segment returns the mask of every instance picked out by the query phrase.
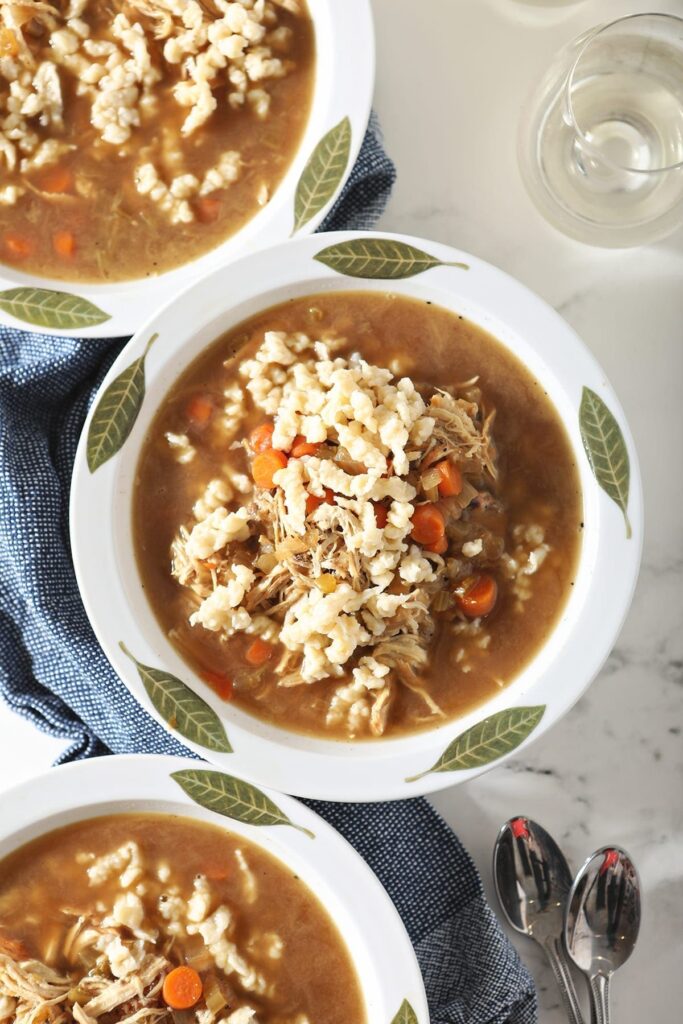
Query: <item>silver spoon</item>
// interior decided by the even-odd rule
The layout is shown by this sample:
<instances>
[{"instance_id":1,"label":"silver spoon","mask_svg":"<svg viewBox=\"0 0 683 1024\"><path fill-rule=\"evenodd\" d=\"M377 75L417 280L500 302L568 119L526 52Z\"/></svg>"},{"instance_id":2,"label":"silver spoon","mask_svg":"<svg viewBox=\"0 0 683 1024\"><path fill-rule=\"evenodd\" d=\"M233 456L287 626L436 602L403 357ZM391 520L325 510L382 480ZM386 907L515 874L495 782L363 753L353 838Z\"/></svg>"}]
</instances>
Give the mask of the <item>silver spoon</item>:
<instances>
[{"instance_id":1,"label":"silver spoon","mask_svg":"<svg viewBox=\"0 0 683 1024\"><path fill-rule=\"evenodd\" d=\"M593 1024L610 1024L609 987L611 974L626 962L632 953L639 931L641 915L640 885L637 872L628 854L617 847L604 847L592 855L581 868L573 884L568 901L565 929L565 941L571 960L588 976L591 994Z\"/></svg>"},{"instance_id":2,"label":"silver spoon","mask_svg":"<svg viewBox=\"0 0 683 1024\"><path fill-rule=\"evenodd\" d=\"M571 1024L583 1024L583 1017L563 946L563 927L566 904L571 885L572 877L567 861L556 843L542 827L528 818L518 817L509 820L500 830L494 849L493 871L497 895L509 923L516 930L535 939L543 948L553 970Z\"/></svg>"}]
</instances>

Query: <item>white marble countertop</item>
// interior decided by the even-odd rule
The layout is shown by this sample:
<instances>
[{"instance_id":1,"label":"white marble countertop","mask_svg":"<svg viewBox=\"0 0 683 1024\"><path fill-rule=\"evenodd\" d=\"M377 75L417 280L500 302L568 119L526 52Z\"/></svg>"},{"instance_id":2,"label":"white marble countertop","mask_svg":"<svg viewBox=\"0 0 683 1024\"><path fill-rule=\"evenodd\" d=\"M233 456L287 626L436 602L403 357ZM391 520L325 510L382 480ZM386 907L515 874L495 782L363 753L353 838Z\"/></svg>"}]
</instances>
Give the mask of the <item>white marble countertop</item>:
<instances>
[{"instance_id":1,"label":"white marble countertop","mask_svg":"<svg viewBox=\"0 0 683 1024\"><path fill-rule=\"evenodd\" d=\"M508 816L523 813L541 821L561 842L574 866L597 846L614 841L627 847L641 871L645 894L643 929L637 952L613 984L614 1020L620 1024L678 1019L683 998L682 944L683 924L683 521L683 475L681 471L683 351L683 231L650 248L614 251L592 249L566 239L543 222L524 192L515 163L515 124L529 89L561 44L595 23L644 9L636 0L589 0L568 5L551 0L533 6L518 0L374 0L378 40L377 108L400 176L381 226L451 243L500 266L540 294L566 317L598 357L622 400L639 448L645 487L646 534L642 574L631 613L614 652L596 683L567 717L519 758L469 784L443 792L433 801L470 850L492 899L490 857L497 828ZM64 746L0 707L0 789L45 769ZM538 979L542 1024L564 1022L552 978L531 941L520 940L517 946ZM657 10L683 13L682 0L657 0Z\"/></svg>"}]
</instances>

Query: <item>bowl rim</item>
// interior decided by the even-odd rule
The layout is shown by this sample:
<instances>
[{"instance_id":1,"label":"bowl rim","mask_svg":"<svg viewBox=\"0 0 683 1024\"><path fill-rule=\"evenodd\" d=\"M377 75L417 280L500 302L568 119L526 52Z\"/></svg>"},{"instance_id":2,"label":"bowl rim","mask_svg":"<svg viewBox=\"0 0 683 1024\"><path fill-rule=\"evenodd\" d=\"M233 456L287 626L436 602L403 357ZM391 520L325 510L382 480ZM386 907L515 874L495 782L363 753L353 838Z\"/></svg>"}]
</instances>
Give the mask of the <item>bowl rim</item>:
<instances>
[{"instance_id":1,"label":"bowl rim","mask_svg":"<svg viewBox=\"0 0 683 1024\"><path fill-rule=\"evenodd\" d=\"M286 241L290 237L301 237L315 232L340 196L357 161L370 119L376 72L375 34L371 0L307 0L315 31L316 58L315 77L311 108L301 141L284 176L270 202L233 235L203 255L159 275L108 283L66 281L27 273L10 264L0 262L0 325L35 333L75 338L115 338L133 334L150 310L165 303L196 280L253 251ZM305 166L317 145L347 118L351 124L348 158L330 199L298 230L294 225L294 203L297 185ZM26 302L34 306L40 301L39 322L25 316ZM21 302L16 302L3 293L22 289ZM350 47L355 60L345 59Z\"/></svg>"},{"instance_id":2,"label":"bowl rim","mask_svg":"<svg viewBox=\"0 0 683 1024\"><path fill-rule=\"evenodd\" d=\"M350 843L314 811L285 794L262 792L284 816L280 825L249 823L225 816L196 803L171 773L214 770L211 765L196 759L153 754L110 755L60 766L25 781L0 794L0 804L5 812L0 825L0 858L34 838L71 823L110 814L131 812L176 814L213 824L253 843L301 875L335 923L353 961L364 998L368 1024L380 1021L390 1024L405 999L414 1010L418 1024L428 1024L429 1017L423 980L414 950L398 910L372 870Z\"/></svg>"},{"instance_id":3,"label":"bowl rim","mask_svg":"<svg viewBox=\"0 0 683 1024\"><path fill-rule=\"evenodd\" d=\"M474 777L505 760L563 716L583 694L609 654L629 608L638 573L643 531L642 495L637 455L622 409L601 368L570 326L547 304L510 276L477 258L444 245L397 234L341 232L306 238L251 255L196 284L152 317L128 344L106 377L86 421L75 459L71 497L71 541L77 580L90 622L113 668L141 705L169 730L168 724L150 700L134 663L118 646L122 639L140 662L180 677L212 707L227 730L234 751L209 750L186 737L177 737L195 752L257 784L311 798L364 801L405 798L429 793ZM140 446L161 397L205 345L258 309L266 309L284 297L325 291L388 290L436 302L480 324L514 352L544 386L563 421L576 458L583 492L585 530L575 584L554 630L527 667L489 702L429 731L395 739L349 742L313 739L272 727L222 702L180 658L161 631L141 589L130 545L130 496ZM149 388L154 394L143 407L121 452L91 474L87 464L87 438L99 397L134 357L139 357L156 331L167 340L148 350ZM598 484L584 449L578 414L587 389L613 418L630 462L629 537L623 512ZM430 255L431 262L416 275L392 280L342 277L316 257L334 245L403 245ZM490 734L506 733L491 755ZM221 302L207 305L214 295L225 296ZM476 740L477 757L468 751Z\"/></svg>"}]
</instances>

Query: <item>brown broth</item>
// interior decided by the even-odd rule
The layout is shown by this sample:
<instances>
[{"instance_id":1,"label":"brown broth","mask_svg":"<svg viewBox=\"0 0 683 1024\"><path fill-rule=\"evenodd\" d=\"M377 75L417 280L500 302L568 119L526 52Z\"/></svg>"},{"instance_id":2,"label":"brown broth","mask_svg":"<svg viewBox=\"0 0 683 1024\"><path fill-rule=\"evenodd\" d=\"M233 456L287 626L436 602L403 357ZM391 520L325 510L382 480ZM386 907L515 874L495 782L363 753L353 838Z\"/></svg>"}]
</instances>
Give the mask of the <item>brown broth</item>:
<instances>
[{"instance_id":1,"label":"brown broth","mask_svg":"<svg viewBox=\"0 0 683 1024\"><path fill-rule=\"evenodd\" d=\"M167 862L172 870L167 885L177 885L184 899L190 895L195 874L209 874L216 903L225 902L234 912L238 923L235 942L243 950L252 937L275 931L284 941L283 958L276 960L250 952L250 958L275 986L273 997L257 997L262 1004L258 1019L268 1024L302 1013L318 1024L362 1024L366 1020L360 988L353 964L337 928L313 892L290 869L257 846L218 827L175 816L158 814L123 814L86 820L47 834L16 850L0 863L0 934L22 941L39 960L55 934L62 935L73 921L61 912L65 907L84 914L92 913L100 899L109 907L120 889L117 877L91 888L85 866L76 862L77 853L105 854L132 840L138 843L145 863ZM234 850L241 848L258 885L255 903L247 902ZM158 925L162 922L148 900L145 908L148 920ZM66 966L57 953L50 965L62 970ZM227 868L226 878L216 878ZM255 996L244 994L252 1004Z\"/></svg>"},{"instance_id":2,"label":"brown broth","mask_svg":"<svg viewBox=\"0 0 683 1024\"><path fill-rule=\"evenodd\" d=\"M474 639L456 640L448 626L437 627L428 669L422 677L428 691L450 718L459 717L489 699L519 674L552 632L570 593L579 554L582 523L582 497L572 450L563 425L542 387L512 353L481 328L438 306L387 293L348 292L297 299L261 313L219 339L194 362L169 392L151 427L137 469L133 509L135 547L143 586L160 624L187 662L201 675L207 672L239 677L250 638L238 635L226 641L186 621L196 606L171 575L169 549L180 524L190 522L193 503L226 462L244 472L250 471L244 451L226 452L219 429L193 435L185 410L189 398L198 392L211 394L220 404L223 388L235 375L222 362L238 351L247 359L260 344L265 330L302 331L318 337L329 333L349 339L345 352L359 350L367 361L386 366L399 359L401 373L430 386L444 386L479 375L481 390L497 411L494 434L499 451L499 493L507 508L506 530L508 541L516 524L541 524L551 549L540 571L532 578L532 593L520 612L507 582L499 580L499 601L486 621L490 646L482 650ZM335 738L335 731L325 728L325 716L334 680L290 688L277 688L275 673L267 668L256 691L235 693L234 701L244 710L284 728ZM406 688L400 687L388 735L435 727L441 720L425 716L425 704ZM198 454L188 466L175 463L164 437L166 431L189 432ZM244 433L264 418L251 406ZM469 671L454 659L464 647Z\"/></svg>"},{"instance_id":3,"label":"brown broth","mask_svg":"<svg viewBox=\"0 0 683 1024\"><path fill-rule=\"evenodd\" d=\"M264 83L272 98L269 115L262 121L249 109L235 111L224 101L205 124L184 141L179 131L189 109L178 107L170 92L176 76L165 63L165 74L154 90L160 101L157 113L141 125L122 149L102 142L89 121L90 102L76 96L74 80L61 74L65 95L64 132L59 139L77 147L57 162L92 191L87 197L70 188L68 194L49 196L29 190L12 206L0 206L0 260L29 273L68 281L119 281L154 276L200 257L240 230L260 209L257 197L261 185L267 185L271 198L289 167L300 144L310 111L315 70L315 37L313 24L302 0L303 14L295 16L278 7L279 24L293 28L292 43L286 56L296 65L285 77ZM166 135L176 142L184 157L183 172L202 176L228 149L240 152L244 165L240 178L228 188L211 194L221 202L218 218L210 223L171 224L153 200L136 192L133 169L143 161L140 152L151 146L154 153ZM107 4L100 11L87 9L84 15L96 35L105 37L111 11ZM75 240L75 253L69 258L55 252L55 235L68 230ZM26 240L32 252L20 256L9 247L14 235ZM51 168L24 175L31 185L40 187ZM43 138L46 132L37 124L36 132ZM8 176L5 183L15 182L18 178Z\"/></svg>"}]
</instances>

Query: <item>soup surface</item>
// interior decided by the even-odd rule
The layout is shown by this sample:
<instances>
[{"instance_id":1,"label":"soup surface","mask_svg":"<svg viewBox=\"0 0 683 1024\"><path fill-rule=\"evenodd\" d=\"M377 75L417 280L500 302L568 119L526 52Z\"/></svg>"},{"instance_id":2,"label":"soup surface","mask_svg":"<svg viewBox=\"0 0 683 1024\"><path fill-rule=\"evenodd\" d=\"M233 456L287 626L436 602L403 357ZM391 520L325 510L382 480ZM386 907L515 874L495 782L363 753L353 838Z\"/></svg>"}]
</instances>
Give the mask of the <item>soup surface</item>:
<instances>
[{"instance_id":1,"label":"soup surface","mask_svg":"<svg viewBox=\"0 0 683 1024\"><path fill-rule=\"evenodd\" d=\"M358 979L342 939L321 903L291 870L256 846L220 828L169 815L127 814L87 820L48 834L14 852L0 864L0 1020L87 1024L220 1024L362 1024L366 1019Z\"/></svg>"},{"instance_id":2,"label":"soup surface","mask_svg":"<svg viewBox=\"0 0 683 1024\"><path fill-rule=\"evenodd\" d=\"M0 260L31 273L67 280L104 281L146 277L186 263L220 244L269 202L298 148L310 110L314 73L314 31L304 0L76 0L7 2L0 3Z\"/></svg>"},{"instance_id":3,"label":"soup surface","mask_svg":"<svg viewBox=\"0 0 683 1024\"><path fill-rule=\"evenodd\" d=\"M542 388L508 350L485 332L443 308L392 294L352 292L300 298L264 312L225 335L195 361L168 394L151 427L137 469L133 507L135 544L143 585L162 626L183 657L226 700L285 728L342 738L381 736L430 727L471 710L515 677L545 641L568 599L580 545L582 504L576 468L566 432Z\"/></svg>"}]
</instances>

